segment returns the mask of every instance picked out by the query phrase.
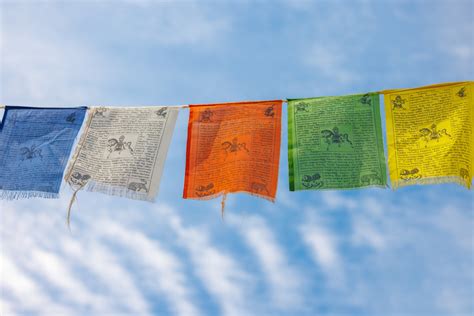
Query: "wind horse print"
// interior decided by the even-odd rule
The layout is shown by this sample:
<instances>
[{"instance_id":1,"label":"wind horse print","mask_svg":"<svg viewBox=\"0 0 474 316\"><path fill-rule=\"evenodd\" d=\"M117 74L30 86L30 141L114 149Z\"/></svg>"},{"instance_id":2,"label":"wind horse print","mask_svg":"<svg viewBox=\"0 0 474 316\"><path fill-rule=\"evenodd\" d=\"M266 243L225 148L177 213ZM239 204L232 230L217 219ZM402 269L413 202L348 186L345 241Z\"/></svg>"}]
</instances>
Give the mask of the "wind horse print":
<instances>
[{"instance_id":1,"label":"wind horse print","mask_svg":"<svg viewBox=\"0 0 474 316\"><path fill-rule=\"evenodd\" d=\"M471 189L474 155L473 137L474 133L474 85L473 81L440 84L411 89L383 90L386 113L388 149L388 162L392 187L396 188L414 184L427 184L453 182Z\"/></svg>"},{"instance_id":2,"label":"wind horse print","mask_svg":"<svg viewBox=\"0 0 474 316\"><path fill-rule=\"evenodd\" d=\"M86 107L66 108L42 108L11 106L6 106L3 119L0 124L0 198L13 199L37 197L50 198L57 198L60 188L67 161L77 134L81 127L86 111Z\"/></svg>"},{"instance_id":3,"label":"wind horse print","mask_svg":"<svg viewBox=\"0 0 474 316\"><path fill-rule=\"evenodd\" d=\"M90 112L86 125L85 131L80 141L65 179L76 191L85 188L86 190L127 197L133 199L153 201L158 191L161 175L178 114L179 107L130 107L126 108L94 107Z\"/></svg>"},{"instance_id":4,"label":"wind horse print","mask_svg":"<svg viewBox=\"0 0 474 316\"><path fill-rule=\"evenodd\" d=\"M379 104L379 95L374 92L365 94L288 100L288 143L289 183L291 191L300 190L343 189L365 187L369 186L386 187L387 183Z\"/></svg>"},{"instance_id":5,"label":"wind horse print","mask_svg":"<svg viewBox=\"0 0 474 316\"><path fill-rule=\"evenodd\" d=\"M183 197L187 199L209 199L230 193L243 192L273 201L276 195L279 166L282 100L249 102L203 105L190 105L190 113L188 129L186 168Z\"/></svg>"}]
</instances>

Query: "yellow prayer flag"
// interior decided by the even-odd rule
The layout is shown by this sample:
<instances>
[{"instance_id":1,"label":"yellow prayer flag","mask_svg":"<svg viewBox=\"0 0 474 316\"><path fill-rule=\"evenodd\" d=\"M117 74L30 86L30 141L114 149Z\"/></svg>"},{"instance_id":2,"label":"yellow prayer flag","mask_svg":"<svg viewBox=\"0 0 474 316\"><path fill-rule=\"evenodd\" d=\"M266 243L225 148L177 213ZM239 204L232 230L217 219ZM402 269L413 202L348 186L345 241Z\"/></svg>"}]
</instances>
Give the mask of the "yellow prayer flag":
<instances>
[{"instance_id":1,"label":"yellow prayer flag","mask_svg":"<svg viewBox=\"0 0 474 316\"><path fill-rule=\"evenodd\" d=\"M388 161L391 183L394 189L403 186L415 184L428 184L453 182L471 188L474 154L473 136L474 132L474 81L447 83L409 89L383 90L386 116L388 151Z\"/></svg>"}]
</instances>

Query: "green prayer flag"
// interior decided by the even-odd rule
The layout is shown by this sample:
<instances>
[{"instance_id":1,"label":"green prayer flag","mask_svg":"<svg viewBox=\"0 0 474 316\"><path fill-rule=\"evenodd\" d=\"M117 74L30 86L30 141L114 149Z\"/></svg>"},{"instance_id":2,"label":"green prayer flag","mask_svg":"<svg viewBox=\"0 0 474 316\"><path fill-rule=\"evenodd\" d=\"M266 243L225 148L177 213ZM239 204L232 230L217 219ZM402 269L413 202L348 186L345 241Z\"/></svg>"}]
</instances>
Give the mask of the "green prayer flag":
<instances>
[{"instance_id":1,"label":"green prayer flag","mask_svg":"<svg viewBox=\"0 0 474 316\"><path fill-rule=\"evenodd\" d=\"M383 145L379 100L379 96L376 92L367 94L299 99L288 99L288 154L290 190L329 189L342 189L372 186L387 186L386 166Z\"/></svg>"}]
</instances>

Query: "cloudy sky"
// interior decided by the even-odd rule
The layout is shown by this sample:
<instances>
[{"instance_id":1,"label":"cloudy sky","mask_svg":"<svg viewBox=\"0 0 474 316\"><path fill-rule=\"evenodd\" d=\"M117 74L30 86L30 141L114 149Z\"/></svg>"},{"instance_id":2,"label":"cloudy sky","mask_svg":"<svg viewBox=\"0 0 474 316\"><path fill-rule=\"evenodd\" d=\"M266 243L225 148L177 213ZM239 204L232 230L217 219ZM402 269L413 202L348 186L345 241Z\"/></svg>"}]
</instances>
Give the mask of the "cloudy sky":
<instances>
[{"instance_id":1,"label":"cloudy sky","mask_svg":"<svg viewBox=\"0 0 474 316\"><path fill-rule=\"evenodd\" d=\"M402 315L472 315L474 311L474 216L473 193L457 185L407 187L396 191L377 189L289 193L288 188L286 113L285 109L279 186L276 204L241 194L229 196L224 222L220 217L220 200L194 201L181 199L184 176L187 110L181 110L166 164L157 201L153 204L82 191L72 217L72 234L65 224L66 207L72 192L65 187L59 200L0 201L0 290L0 315ZM2 1L1 6L1 66L0 103L41 106L104 105L158 105L339 95L474 79L474 1L468 1L250 1L220 2L94 1Z\"/></svg>"}]
</instances>

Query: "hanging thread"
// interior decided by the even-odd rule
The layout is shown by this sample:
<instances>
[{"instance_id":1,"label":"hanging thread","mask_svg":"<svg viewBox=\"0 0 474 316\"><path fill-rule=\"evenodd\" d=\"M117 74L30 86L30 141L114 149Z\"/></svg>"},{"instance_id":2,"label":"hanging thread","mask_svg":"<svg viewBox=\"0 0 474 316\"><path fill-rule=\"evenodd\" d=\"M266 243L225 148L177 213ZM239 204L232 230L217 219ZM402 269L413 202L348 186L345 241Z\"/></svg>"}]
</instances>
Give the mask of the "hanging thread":
<instances>
[{"instance_id":1,"label":"hanging thread","mask_svg":"<svg viewBox=\"0 0 474 316\"><path fill-rule=\"evenodd\" d=\"M76 190L74 190L73 194L69 203L67 214L67 225L69 230L71 231L70 226L70 224L71 210L74 203L77 199L77 194L86 184L86 182L85 182L79 186Z\"/></svg>"},{"instance_id":2,"label":"hanging thread","mask_svg":"<svg viewBox=\"0 0 474 316\"><path fill-rule=\"evenodd\" d=\"M221 201L221 215L223 221L224 219L225 205L227 197L227 193L224 193Z\"/></svg>"}]
</instances>

